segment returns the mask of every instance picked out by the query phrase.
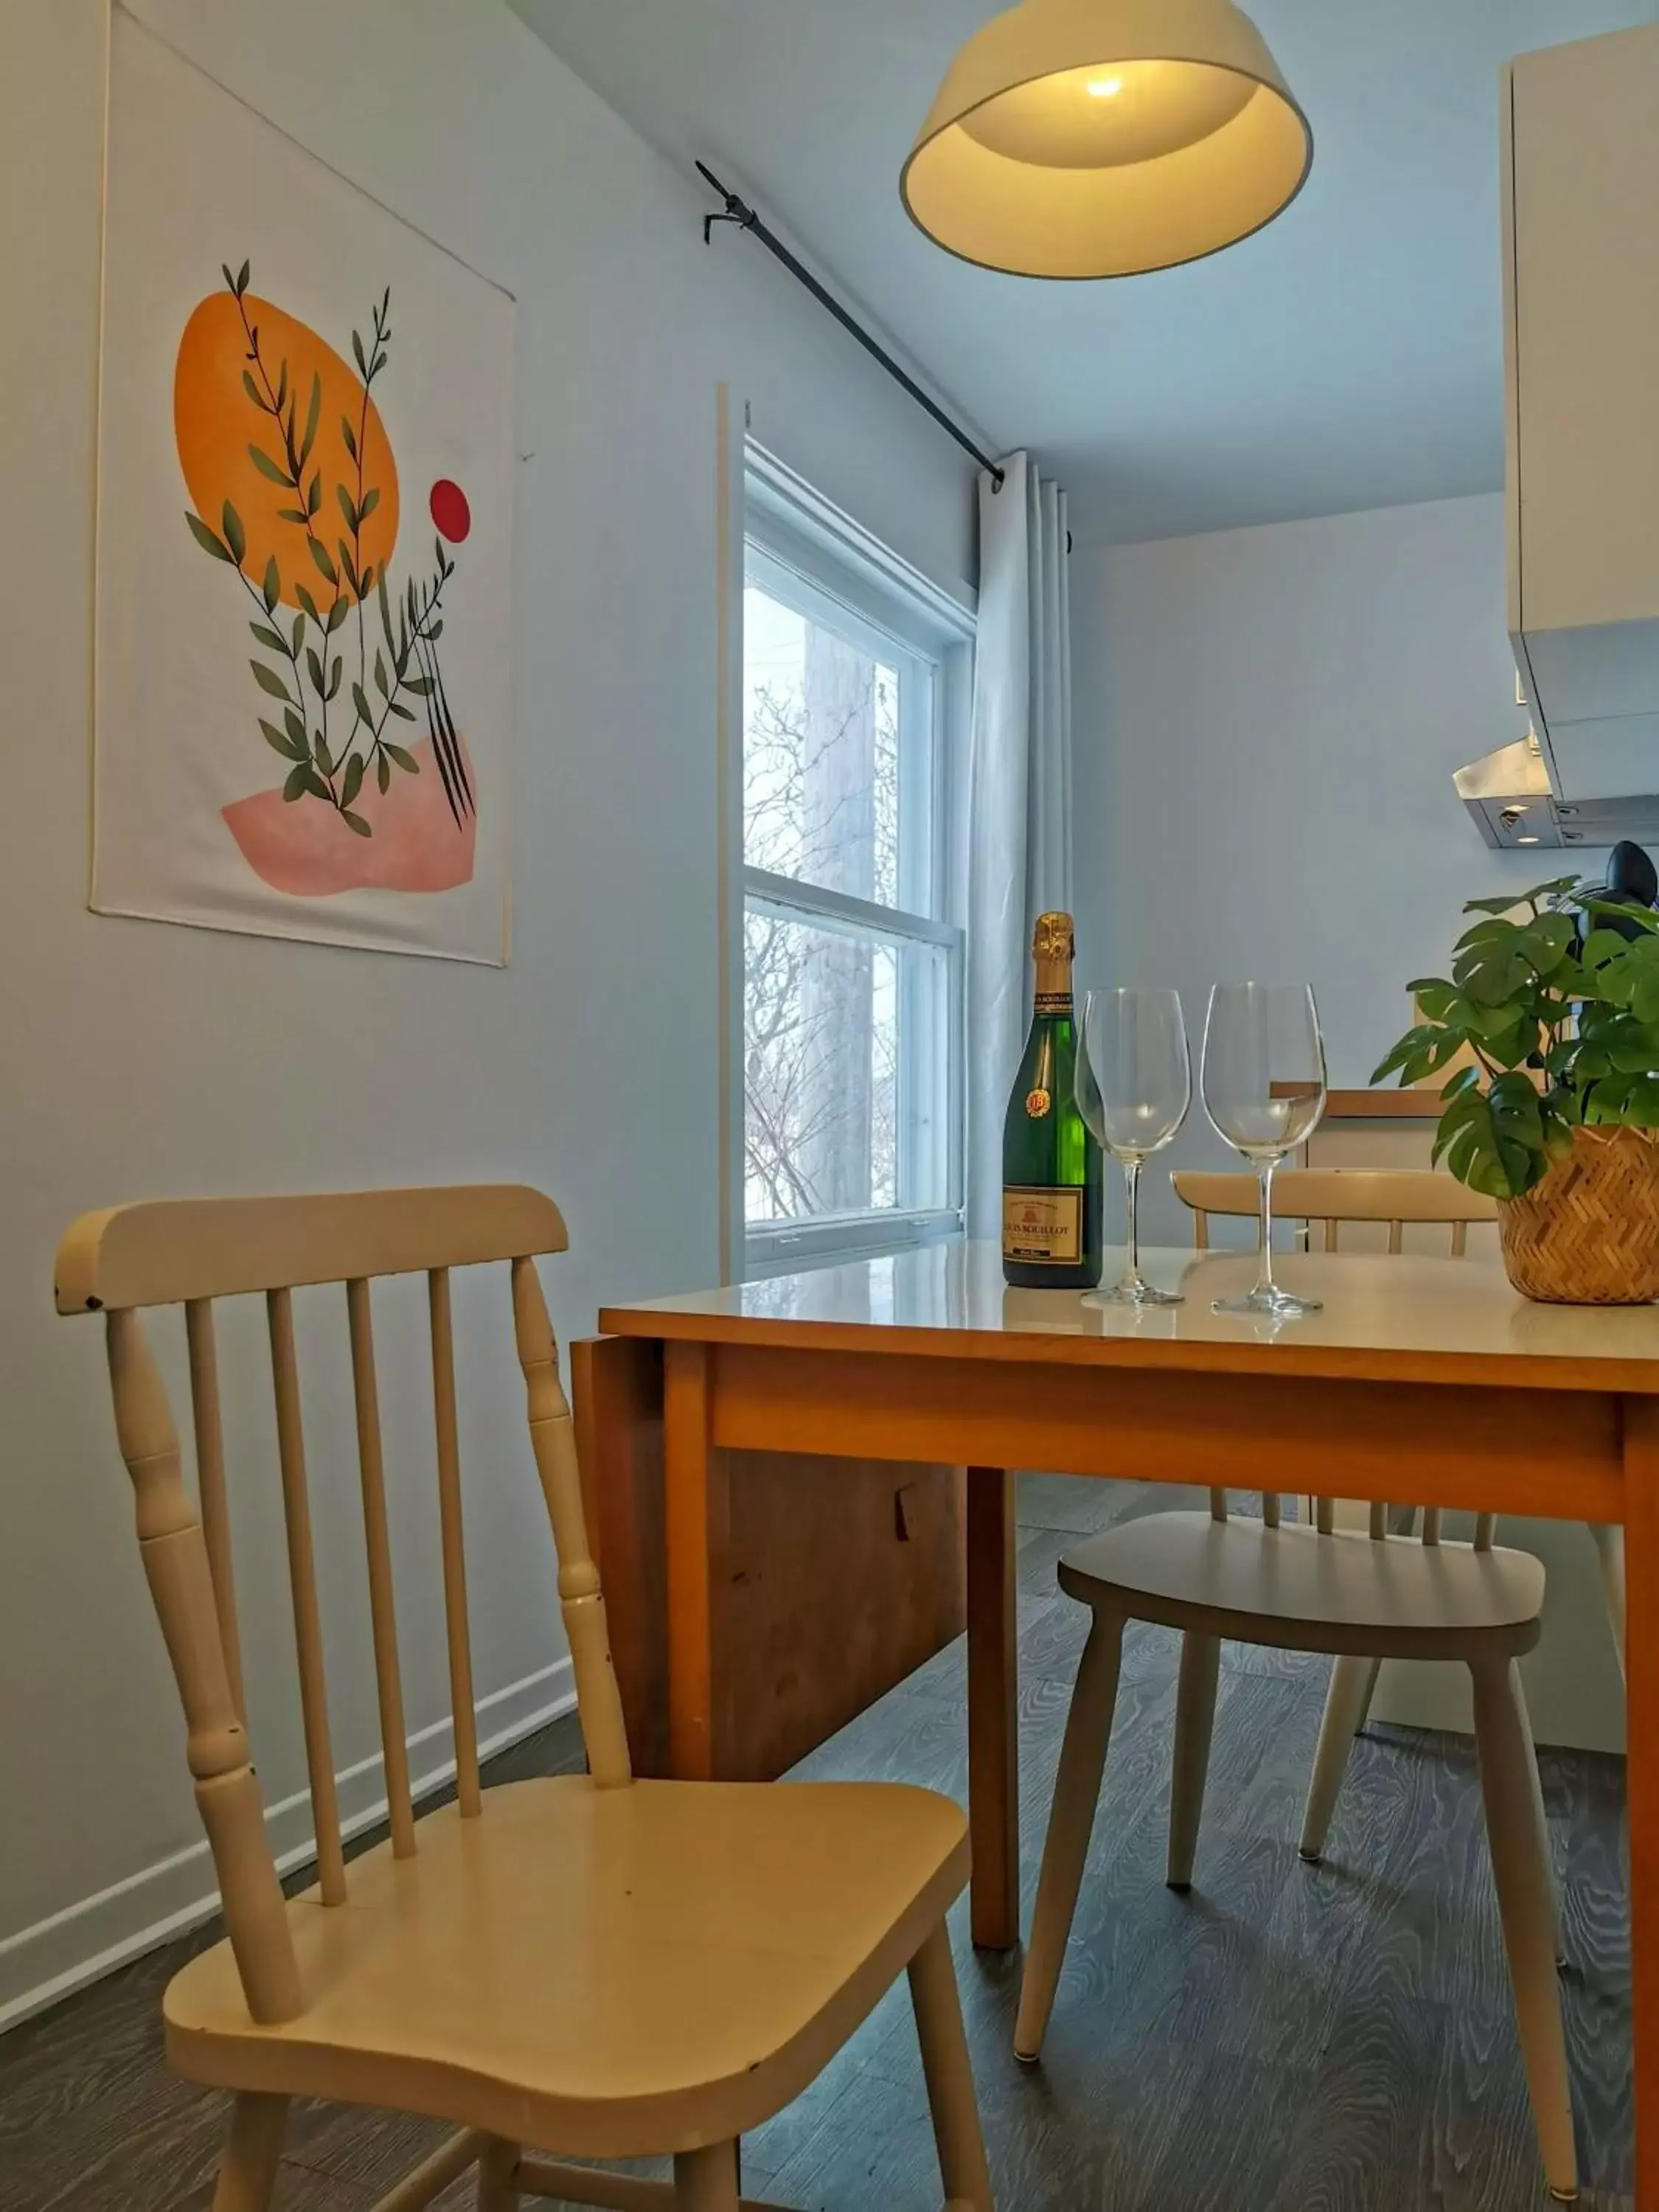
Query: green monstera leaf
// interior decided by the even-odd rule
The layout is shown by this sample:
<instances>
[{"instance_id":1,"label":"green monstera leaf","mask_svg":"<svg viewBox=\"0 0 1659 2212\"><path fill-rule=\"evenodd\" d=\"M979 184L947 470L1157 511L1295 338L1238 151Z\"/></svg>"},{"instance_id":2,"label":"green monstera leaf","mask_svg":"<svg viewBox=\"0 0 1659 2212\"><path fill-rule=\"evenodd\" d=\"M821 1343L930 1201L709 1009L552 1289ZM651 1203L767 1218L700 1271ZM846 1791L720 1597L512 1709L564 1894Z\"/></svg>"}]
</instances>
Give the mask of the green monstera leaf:
<instances>
[{"instance_id":1,"label":"green monstera leaf","mask_svg":"<svg viewBox=\"0 0 1659 2212\"><path fill-rule=\"evenodd\" d=\"M1422 1085L1461 1057L1467 1061L1444 1085L1433 1158L1470 1187L1498 1199L1514 1198L1535 1186L1571 1146L1574 1127L1620 1126L1659 1129L1659 915L1622 904L1565 877L1516 898L1505 896L1471 900L1464 911L1474 918L1453 949L1450 977L1425 976L1410 984L1419 1019L1383 1056L1370 1080Z\"/></svg>"}]
</instances>

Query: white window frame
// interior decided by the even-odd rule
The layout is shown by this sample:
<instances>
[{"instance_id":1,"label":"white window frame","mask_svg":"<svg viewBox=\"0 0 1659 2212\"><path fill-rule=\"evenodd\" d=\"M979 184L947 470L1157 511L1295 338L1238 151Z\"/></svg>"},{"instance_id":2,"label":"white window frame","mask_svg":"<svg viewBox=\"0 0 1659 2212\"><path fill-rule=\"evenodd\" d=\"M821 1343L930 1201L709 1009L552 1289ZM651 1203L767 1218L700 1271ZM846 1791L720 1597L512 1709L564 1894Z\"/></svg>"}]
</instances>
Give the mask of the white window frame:
<instances>
[{"instance_id":1,"label":"white window frame","mask_svg":"<svg viewBox=\"0 0 1659 2212\"><path fill-rule=\"evenodd\" d=\"M900 559L752 441L744 441L727 557L727 921L726 1239L729 1272L750 1279L797 1268L878 1255L941 1241L962 1234L963 1162L963 942L953 873L953 821L969 724L975 620L971 593L945 592ZM744 1216L743 1042L743 915L750 904L812 926L933 946L945 956L946 1037L942 1041L946 1203L939 1207L889 1209L750 1225ZM762 589L768 568L786 570L794 599L824 602L826 614L854 634L870 631L872 648L932 665L931 726L920 743L901 732L901 896L923 876L930 895L918 908L887 907L749 866L744 860L742 805L743 592L751 545ZM901 686L902 714L917 712L915 683ZM927 763L923 788L904 788L920 754Z\"/></svg>"}]
</instances>

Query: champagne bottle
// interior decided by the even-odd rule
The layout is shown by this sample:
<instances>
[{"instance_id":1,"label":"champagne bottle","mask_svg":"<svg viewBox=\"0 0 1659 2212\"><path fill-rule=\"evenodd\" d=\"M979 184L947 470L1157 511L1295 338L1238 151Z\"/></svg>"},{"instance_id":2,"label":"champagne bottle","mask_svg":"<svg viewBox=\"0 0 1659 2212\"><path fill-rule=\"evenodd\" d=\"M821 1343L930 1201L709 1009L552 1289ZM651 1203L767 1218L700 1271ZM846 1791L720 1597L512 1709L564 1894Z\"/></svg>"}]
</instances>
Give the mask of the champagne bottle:
<instances>
[{"instance_id":1,"label":"champagne bottle","mask_svg":"<svg viewBox=\"0 0 1659 2212\"><path fill-rule=\"evenodd\" d=\"M1003 1255L1006 1281L1015 1287L1082 1289L1097 1286L1103 1268L1103 1165L1100 1147L1082 1119L1073 1091L1079 1037L1073 998L1073 925L1069 914L1048 912L1036 923L1033 947L1036 976L1033 1019L1006 1113L1003 1149Z\"/></svg>"}]
</instances>

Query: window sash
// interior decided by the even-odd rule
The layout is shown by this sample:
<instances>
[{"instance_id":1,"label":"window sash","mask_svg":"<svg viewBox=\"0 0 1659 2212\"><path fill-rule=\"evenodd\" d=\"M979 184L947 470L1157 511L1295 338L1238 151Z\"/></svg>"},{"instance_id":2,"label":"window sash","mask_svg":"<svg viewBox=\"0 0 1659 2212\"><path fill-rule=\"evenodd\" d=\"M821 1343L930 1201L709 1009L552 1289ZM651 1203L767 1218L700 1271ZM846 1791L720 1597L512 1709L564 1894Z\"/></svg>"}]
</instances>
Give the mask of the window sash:
<instances>
[{"instance_id":1,"label":"window sash","mask_svg":"<svg viewBox=\"0 0 1659 2212\"><path fill-rule=\"evenodd\" d=\"M754 587L787 609L839 634L874 659L893 668L898 678L898 833L896 908L933 909L941 903L944 868L939 828L945 816L939 787L940 741L945 669L931 653L910 643L842 599L823 581L775 556L752 533L745 538L745 590Z\"/></svg>"},{"instance_id":2,"label":"window sash","mask_svg":"<svg viewBox=\"0 0 1659 2212\"><path fill-rule=\"evenodd\" d=\"M899 963L896 1182L899 1194L915 1188L921 1166L919 1152L929 1121L939 1133L926 1139L943 1180L943 1206L899 1205L848 1212L810 1214L775 1221L744 1220L745 1247L751 1263L791 1251L799 1258L896 1248L960 1231L963 1208L963 932L955 926L757 869L744 869L744 912L759 911L861 942L922 945L943 954L943 989L920 988L909 963Z\"/></svg>"},{"instance_id":3,"label":"window sash","mask_svg":"<svg viewBox=\"0 0 1659 2212\"><path fill-rule=\"evenodd\" d=\"M962 929L899 908L886 905L751 866L744 866L744 878L747 903L775 910L788 918L805 917L860 939L871 935L913 939L957 952L964 940Z\"/></svg>"},{"instance_id":4,"label":"window sash","mask_svg":"<svg viewBox=\"0 0 1659 2212\"><path fill-rule=\"evenodd\" d=\"M933 1212L921 1209L811 1217L797 1221L749 1224L745 1234L746 1272L751 1279L793 1272L811 1266L852 1262L945 1242L961 1234L961 1207Z\"/></svg>"},{"instance_id":5,"label":"window sash","mask_svg":"<svg viewBox=\"0 0 1659 2212\"><path fill-rule=\"evenodd\" d=\"M954 771L950 742L965 723L974 635L972 605L951 598L823 502L763 450L750 445L744 458L741 581L840 631L899 672L899 901L891 907L747 864L740 844L734 874L738 914L758 908L793 922L893 945L927 945L943 963L943 984L912 960L900 959L896 1188L901 1194L918 1188L918 1166L938 1167L946 1202L756 1222L745 1218L743 1132L748 1106L740 1056L732 1064L735 1194L745 1274L755 1276L920 1247L961 1234L963 1165L963 932L939 918L950 909L949 796ZM734 974L740 1039L750 983L741 960ZM745 736L740 717L734 729L738 792ZM732 828L741 841L746 827L739 799ZM916 1141L929 1146L924 1164L907 1153Z\"/></svg>"}]
</instances>

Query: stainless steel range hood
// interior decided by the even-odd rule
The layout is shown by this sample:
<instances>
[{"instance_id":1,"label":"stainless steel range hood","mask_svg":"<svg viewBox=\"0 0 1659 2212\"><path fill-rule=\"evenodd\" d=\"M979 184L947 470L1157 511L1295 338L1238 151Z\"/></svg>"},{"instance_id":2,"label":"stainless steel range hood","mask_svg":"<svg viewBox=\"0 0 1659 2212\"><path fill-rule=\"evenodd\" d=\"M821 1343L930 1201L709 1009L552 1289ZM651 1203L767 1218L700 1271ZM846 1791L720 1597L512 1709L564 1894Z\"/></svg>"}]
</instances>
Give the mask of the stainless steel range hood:
<instances>
[{"instance_id":1,"label":"stainless steel range hood","mask_svg":"<svg viewBox=\"0 0 1659 2212\"><path fill-rule=\"evenodd\" d=\"M1455 774L1454 784L1488 845L1498 849L1607 848L1626 838L1649 846L1659 844L1659 794L1562 799L1553 791L1539 739L1530 728L1523 738L1492 750Z\"/></svg>"}]
</instances>

